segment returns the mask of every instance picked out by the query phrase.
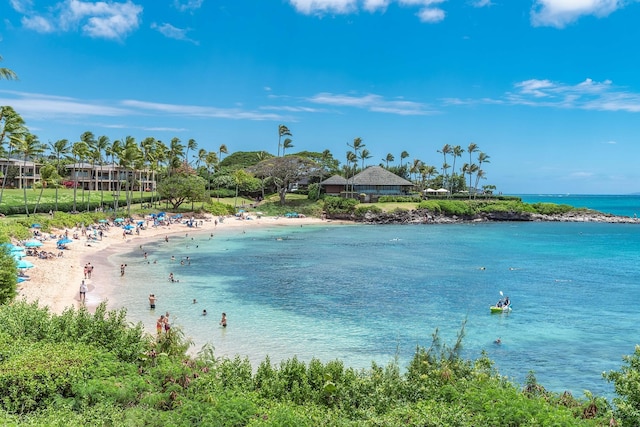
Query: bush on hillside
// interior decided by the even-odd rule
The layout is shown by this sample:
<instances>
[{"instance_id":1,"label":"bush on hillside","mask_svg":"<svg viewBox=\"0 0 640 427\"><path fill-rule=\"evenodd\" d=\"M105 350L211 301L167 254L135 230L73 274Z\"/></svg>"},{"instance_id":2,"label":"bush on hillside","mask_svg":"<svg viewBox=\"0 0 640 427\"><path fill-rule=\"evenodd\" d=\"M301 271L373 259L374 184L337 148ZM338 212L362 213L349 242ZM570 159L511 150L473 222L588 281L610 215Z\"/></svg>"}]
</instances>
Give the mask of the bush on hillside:
<instances>
[{"instance_id":1,"label":"bush on hillside","mask_svg":"<svg viewBox=\"0 0 640 427\"><path fill-rule=\"evenodd\" d=\"M325 212L329 215L346 214L354 214L355 208L359 203L358 199L346 198L331 196L323 198Z\"/></svg>"},{"instance_id":2,"label":"bush on hillside","mask_svg":"<svg viewBox=\"0 0 640 427\"><path fill-rule=\"evenodd\" d=\"M375 205L373 205L361 204L356 207L354 213L356 217L360 218L364 217L367 213L370 213L375 215L379 214L383 212L381 208Z\"/></svg>"}]
</instances>

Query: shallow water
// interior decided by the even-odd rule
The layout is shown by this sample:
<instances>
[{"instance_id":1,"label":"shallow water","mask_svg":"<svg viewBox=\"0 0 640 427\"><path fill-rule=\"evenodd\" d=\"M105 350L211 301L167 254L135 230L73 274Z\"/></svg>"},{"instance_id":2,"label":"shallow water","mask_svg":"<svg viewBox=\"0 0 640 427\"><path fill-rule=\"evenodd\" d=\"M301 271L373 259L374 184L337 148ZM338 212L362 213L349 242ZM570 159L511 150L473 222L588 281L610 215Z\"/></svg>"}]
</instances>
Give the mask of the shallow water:
<instances>
[{"instance_id":1,"label":"shallow water","mask_svg":"<svg viewBox=\"0 0 640 427\"><path fill-rule=\"evenodd\" d=\"M485 349L501 373L521 383L531 369L542 384L553 391L569 390L581 396L583 389L610 396L613 388L600 377L603 371L621 368L623 354L631 354L637 341L637 305L640 300L639 269L640 227L634 224L552 223L485 223L477 224L394 226L337 225L238 230L219 230L212 239L208 233L172 236L168 244L163 241L145 244L145 248L111 255L113 287L108 290L111 306L127 308L130 320L142 322L152 332L159 314L170 310L172 321L193 338L196 351L205 343L212 343L218 355L247 355L256 367L268 354L273 362L295 356L308 362L313 356L324 361L339 358L348 366L368 368L372 361L385 365L397 354L403 368L410 361L417 345L428 347L436 327L446 343L452 346L463 322L467 319L463 356L474 359ZM489 306L498 300L500 290L511 297L514 310L509 314L490 315ZM158 298L156 312L148 310L147 296L154 292ZM228 314L229 326L225 330L218 325L222 310ZM118 264L128 263L126 276L120 278ZM174 273L179 283L168 282L169 272ZM147 262L142 256L143 249L149 253ZM191 263L179 264L188 255ZM500 336L500 347L492 342Z\"/></svg>"}]
</instances>

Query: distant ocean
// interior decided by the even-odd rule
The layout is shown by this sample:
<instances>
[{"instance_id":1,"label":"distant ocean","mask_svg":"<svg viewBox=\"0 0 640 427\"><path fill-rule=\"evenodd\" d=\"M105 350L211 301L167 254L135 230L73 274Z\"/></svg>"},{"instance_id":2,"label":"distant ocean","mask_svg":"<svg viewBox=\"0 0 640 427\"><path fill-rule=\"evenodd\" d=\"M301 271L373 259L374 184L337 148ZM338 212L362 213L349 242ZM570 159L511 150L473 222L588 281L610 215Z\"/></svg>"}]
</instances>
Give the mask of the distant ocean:
<instances>
[{"instance_id":1,"label":"distant ocean","mask_svg":"<svg viewBox=\"0 0 640 427\"><path fill-rule=\"evenodd\" d=\"M362 368L388 363L397 354L402 367L406 367L418 345L428 347L435 329L446 343L452 346L463 322L467 320L463 356L476 359L485 349L501 373L522 384L531 369L541 384L554 391L568 390L581 397L583 390L610 396L614 389L601 378L601 372L622 367L622 355L632 354L637 343L640 299L640 225L584 223L509 223L434 225L330 225L249 229L219 227L213 237L188 230L165 241L152 242L127 253L111 255L110 307L126 307L131 321L140 322L153 332L156 318L166 311L195 343L194 350L210 342L219 356L247 356L256 367L268 354L273 364L294 356L308 362L313 356L323 361L342 359L347 366ZM546 201L543 197L600 210L632 215L640 204L640 197L616 196L540 196L523 196L524 201ZM501 291L513 300L512 313L492 316L488 308L499 299ZM158 296L157 310L149 311L147 297L152 292ZM224 330L217 324L224 310L230 325ZM118 264L128 263L126 276L120 279ZM179 283L169 283L168 273L173 272ZM150 264L143 259L142 251L148 251ZM179 264L189 255L191 263ZM295 219L281 219L295 225ZM493 343L500 336L502 345Z\"/></svg>"}]
</instances>

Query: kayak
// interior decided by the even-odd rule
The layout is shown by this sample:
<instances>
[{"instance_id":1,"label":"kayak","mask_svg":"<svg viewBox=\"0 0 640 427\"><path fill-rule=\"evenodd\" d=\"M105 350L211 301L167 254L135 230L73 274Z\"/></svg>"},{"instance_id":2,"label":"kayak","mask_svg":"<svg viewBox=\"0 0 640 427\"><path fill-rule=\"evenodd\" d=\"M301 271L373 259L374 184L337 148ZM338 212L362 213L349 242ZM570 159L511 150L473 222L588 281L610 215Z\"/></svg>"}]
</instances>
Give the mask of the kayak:
<instances>
[{"instance_id":1,"label":"kayak","mask_svg":"<svg viewBox=\"0 0 640 427\"><path fill-rule=\"evenodd\" d=\"M491 313L500 313L509 312L511 311L511 307L510 306L502 307L494 306L490 306L490 309Z\"/></svg>"}]
</instances>

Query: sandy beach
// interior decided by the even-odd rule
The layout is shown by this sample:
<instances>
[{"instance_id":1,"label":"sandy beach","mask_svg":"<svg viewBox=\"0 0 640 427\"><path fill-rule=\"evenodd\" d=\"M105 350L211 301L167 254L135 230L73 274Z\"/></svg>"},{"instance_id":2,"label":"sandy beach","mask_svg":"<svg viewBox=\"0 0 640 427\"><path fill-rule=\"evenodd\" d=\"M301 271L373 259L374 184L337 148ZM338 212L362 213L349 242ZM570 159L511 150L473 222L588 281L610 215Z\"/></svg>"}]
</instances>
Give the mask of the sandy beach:
<instances>
[{"instance_id":1,"label":"sandy beach","mask_svg":"<svg viewBox=\"0 0 640 427\"><path fill-rule=\"evenodd\" d=\"M40 306L48 306L51 312L61 314L67 307L81 307L79 289L83 279L88 286L85 304L90 310L109 297L101 288L101 280L108 280L106 275L100 275L107 268L115 268L108 263L108 256L115 252L144 244L150 241L159 240L171 235L186 232L213 232L217 230L231 228L248 228L278 226L298 226L332 222L308 217L300 218L266 217L246 219L230 216L225 217L223 222L216 222L217 218L210 215L198 220L198 227L189 227L183 223L176 223L154 227L150 226L137 233L123 235L122 227L112 226L104 234L102 240L90 241L81 235L81 230L73 228L68 230L70 237L77 233L80 237L68 245L68 249L63 251L63 256L46 259L30 256L24 258L35 265L24 272L30 279L18 284L17 300L38 301ZM46 239L38 250L43 250L57 255L60 251L56 247L56 239ZM88 262L94 267L90 278L85 278L84 267ZM64 234L65 230L56 230L53 234ZM42 233L47 236L52 233Z\"/></svg>"}]
</instances>

